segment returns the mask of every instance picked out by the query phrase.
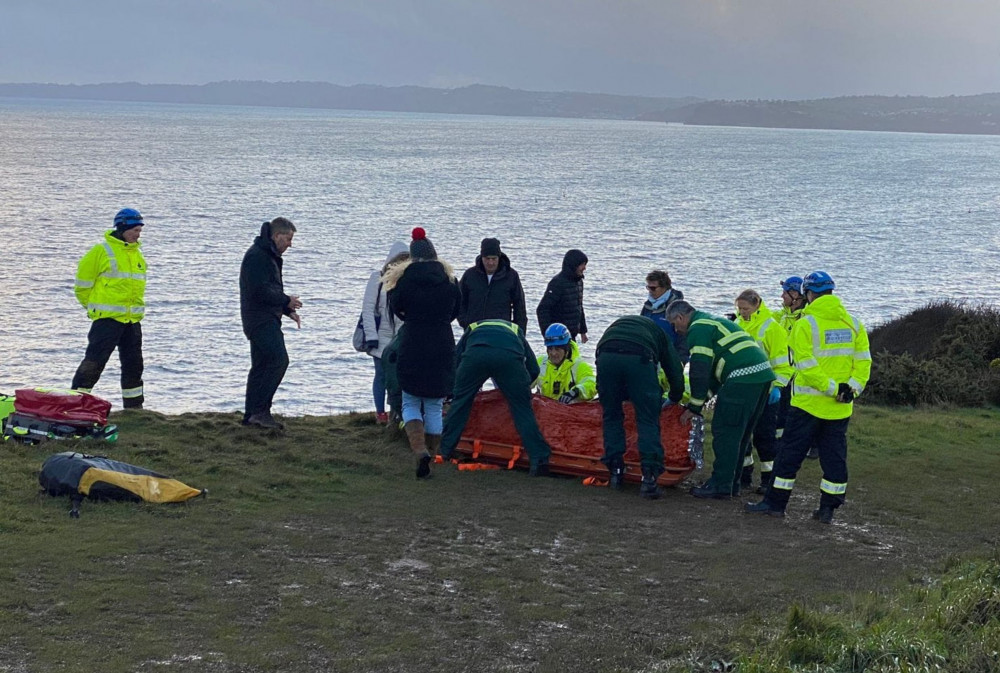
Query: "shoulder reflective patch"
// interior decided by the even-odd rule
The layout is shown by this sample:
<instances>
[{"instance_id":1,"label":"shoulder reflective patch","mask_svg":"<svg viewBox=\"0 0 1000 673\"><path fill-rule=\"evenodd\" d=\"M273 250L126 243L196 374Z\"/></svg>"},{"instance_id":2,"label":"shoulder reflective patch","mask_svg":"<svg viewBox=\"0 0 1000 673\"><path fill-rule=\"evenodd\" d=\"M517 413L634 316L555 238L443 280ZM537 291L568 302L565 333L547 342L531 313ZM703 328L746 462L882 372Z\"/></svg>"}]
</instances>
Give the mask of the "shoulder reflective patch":
<instances>
[{"instance_id":1,"label":"shoulder reflective patch","mask_svg":"<svg viewBox=\"0 0 1000 673\"><path fill-rule=\"evenodd\" d=\"M849 329L832 329L824 332L824 342L827 344L848 344L853 342L853 332Z\"/></svg>"}]
</instances>

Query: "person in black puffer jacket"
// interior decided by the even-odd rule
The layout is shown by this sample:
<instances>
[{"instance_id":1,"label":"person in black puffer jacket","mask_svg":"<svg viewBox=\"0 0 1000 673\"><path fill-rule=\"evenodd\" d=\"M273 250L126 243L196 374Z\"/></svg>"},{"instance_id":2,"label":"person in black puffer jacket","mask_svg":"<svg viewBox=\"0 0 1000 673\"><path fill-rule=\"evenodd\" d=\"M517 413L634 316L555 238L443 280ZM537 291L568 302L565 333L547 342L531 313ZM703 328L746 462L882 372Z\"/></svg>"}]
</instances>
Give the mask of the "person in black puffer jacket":
<instances>
[{"instance_id":1,"label":"person in black puffer jacket","mask_svg":"<svg viewBox=\"0 0 1000 673\"><path fill-rule=\"evenodd\" d=\"M417 458L417 478L430 476L431 453L439 448L443 426L442 409L444 398L453 391L455 368L455 341L451 323L459 314L461 294L450 266L438 260L435 249L422 228L413 229L409 261L389 268L382 279L392 313L405 322L398 335L397 377L402 391L402 414L405 430L411 447Z\"/></svg>"},{"instance_id":2,"label":"person in black puffer jacket","mask_svg":"<svg viewBox=\"0 0 1000 673\"><path fill-rule=\"evenodd\" d=\"M461 311L458 319L461 326L466 329L469 324L486 319L501 319L518 325L524 334L527 327L527 319L524 293L518 272L511 267L509 257L500 250L500 240L493 238L484 238L481 243L481 254L476 258L475 265L465 271L460 282L462 298Z\"/></svg>"},{"instance_id":3,"label":"person in black puffer jacket","mask_svg":"<svg viewBox=\"0 0 1000 673\"><path fill-rule=\"evenodd\" d=\"M576 249L571 249L564 255L561 272L551 279L536 311L539 324L543 337L546 330L552 323L559 322L566 325L574 339L579 335L581 343L587 343L587 328L583 300L583 281L588 259L587 255Z\"/></svg>"}]
</instances>

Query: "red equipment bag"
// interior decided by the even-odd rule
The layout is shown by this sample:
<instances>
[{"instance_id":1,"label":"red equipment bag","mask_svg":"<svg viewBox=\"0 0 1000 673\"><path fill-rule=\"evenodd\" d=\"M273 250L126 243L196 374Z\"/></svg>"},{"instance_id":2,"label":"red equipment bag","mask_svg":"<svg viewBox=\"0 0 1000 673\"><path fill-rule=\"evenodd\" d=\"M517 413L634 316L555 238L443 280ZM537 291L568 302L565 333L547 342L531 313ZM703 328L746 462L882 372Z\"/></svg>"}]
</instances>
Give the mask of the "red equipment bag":
<instances>
[{"instance_id":1,"label":"red equipment bag","mask_svg":"<svg viewBox=\"0 0 1000 673\"><path fill-rule=\"evenodd\" d=\"M45 389L16 389L14 404L16 412L37 418L72 425L96 425L103 426L107 425L107 418L111 408L111 403L92 394L71 390Z\"/></svg>"},{"instance_id":2,"label":"red equipment bag","mask_svg":"<svg viewBox=\"0 0 1000 673\"><path fill-rule=\"evenodd\" d=\"M539 395L532 395L532 408L542 434L552 449L548 468L555 473L606 479L609 474L600 459L603 453L602 406L596 401L566 405ZM456 450L467 457L505 466L509 469L528 466L529 462L503 396L497 389L477 394L470 416ZM675 405L660 413L661 442L664 448L664 470L657 482L662 486L676 485L694 470L695 466L688 454L689 427L678 422L684 408ZM637 434L632 403L625 403L626 463L625 481L638 482L642 479L637 443Z\"/></svg>"}]
</instances>

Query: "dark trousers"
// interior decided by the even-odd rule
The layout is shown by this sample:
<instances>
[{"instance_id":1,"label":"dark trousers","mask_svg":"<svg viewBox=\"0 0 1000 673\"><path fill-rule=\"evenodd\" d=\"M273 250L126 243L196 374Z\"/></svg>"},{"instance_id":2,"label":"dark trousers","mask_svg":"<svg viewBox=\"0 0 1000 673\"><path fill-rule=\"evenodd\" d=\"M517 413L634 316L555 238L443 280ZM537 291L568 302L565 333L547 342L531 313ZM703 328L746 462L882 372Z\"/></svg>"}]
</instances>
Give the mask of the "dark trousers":
<instances>
[{"instance_id":1,"label":"dark trousers","mask_svg":"<svg viewBox=\"0 0 1000 673\"><path fill-rule=\"evenodd\" d=\"M94 320L88 334L88 344L85 355L74 376L71 386L74 390L90 392L97 383L113 351L117 348L121 365L121 385L124 408L142 408L144 400L142 375L144 367L142 352L142 334L140 322L124 323L110 318Z\"/></svg>"},{"instance_id":2,"label":"dark trousers","mask_svg":"<svg viewBox=\"0 0 1000 673\"><path fill-rule=\"evenodd\" d=\"M517 431L532 462L547 462L551 451L540 430L531 407L531 379L524 365L523 358L512 351L484 346L472 346L464 351L457 369L453 397L444 424L441 447L442 456L449 457L453 455L469 417L476 395L485 381L491 378L506 400Z\"/></svg>"},{"instance_id":3,"label":"dark trousers","mask_svg":"<svg viewBox=\"0 0 1000 673\"><path fill-rule=\"evenodd\" d=\"M247 380L244 422L253 414L270 412L274 395L287 369L289 362L282 331L279 322L275 321L260 326L249 336L251 353L251 366Z\"/></svg>"},{"instance_id":4,"label":"dark trousers","mask_svg":"<svg viewBox=\"0 0 1000 673\"><path fill-rule=\"evenodd\" d=\"M811 446L818 447L822 476L820 506L838 507L844 502L848 477L847 462L847 430L849 419L827 420L816 417L797 407L790 407L787 418L787 426L773 472L775 480L764 499L775 509L785 510L796 476Z\"/></svg>"},{"instance_id":5,"label":"dark trousers","mask_svg":"<svg viewBox=\"0 0 1000 673\"><path fill-rule=\"evenodd\" d=\"M715 455L712 476L707 484L719 492L729 492L735 495L739 494L741 470L745 457L751 449L753 431L766 403L771 383L740 383L731 381L723 384L719 391L711 425L713 450Z\"/></svg>"},{"instance_id":6,"label":"dark trousers","mask_svg":"<svg viewBox=\"0 0 1000 673\"><path fill-rule=\"evenodd\" d=\"M638 436L638 447L642 469L658 475L664 471L663 461L664 457L660 431L661 391L657 376L657 366L648 355L600 351L596 359L598 396L603 412L602 424L604 448L603 462L610 467L622 463L626 447L623 402L627 400L631 401L634 409Z\"/></svg>"},{"instance_id":7,"label":"dark trousers","mask_svg":"<svg viewBox=\"0 0 1000 673\"><path fill-rule=\"evenodd\" d=\"M752 438L752 446L756 449L760 464L759 468L762 477L770 478L770 473L773 469L773 464L777 453L776 440L776 430L779 402L775 404L765 404L753 429Z\"/></svg>"}]
</instances>

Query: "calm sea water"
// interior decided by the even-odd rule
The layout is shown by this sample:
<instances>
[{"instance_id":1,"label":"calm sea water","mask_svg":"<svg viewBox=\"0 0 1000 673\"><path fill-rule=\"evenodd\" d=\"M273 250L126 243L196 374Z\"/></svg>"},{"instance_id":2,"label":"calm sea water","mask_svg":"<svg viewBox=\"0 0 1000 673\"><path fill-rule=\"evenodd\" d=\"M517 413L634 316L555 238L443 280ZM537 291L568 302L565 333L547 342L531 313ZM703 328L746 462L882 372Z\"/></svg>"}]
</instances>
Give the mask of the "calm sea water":
<instances>
[{"instance_id":1,"label":"calm sea water","mask_svg":"<svg viewBox=\"0 0 1000 673\"><path fill-rule=\"evenodd\" d=\"M645 272L663 267L698 308L726 312L741 289L756 287L773 306L779 304L778 278L819 268L830 271L847 306L871 325L938 298L1000 302L1000 137L711 128L611 121L534 119L0 99L0 218L4 242L0 256L0 392L28 385L68 386L85 348L89 321L71 292L77 260L103 233L120 207L137 207L145 215L144 248L150 269L144 327L147 407L165 412L241 410L250 352L239 325L238 272L242 256L265 218L289 216L300 229L285 259L286 290L304 299L302 331L285 326L291 365L275 402L278 414L315 414L370 409L371 360L349 346L365 283L394 240L408 240L412 226L425 226L440 255L459 271L473 263L481 237L497 236L523 278L530 315L566 249L578 246L590 255L585 300L593 341L582 349L591 358L596 338L610 321L642 306ZM117 361L113 358L95 391L120 405Z\"/></svg>"}]
</instances>

